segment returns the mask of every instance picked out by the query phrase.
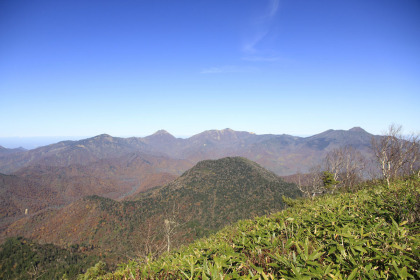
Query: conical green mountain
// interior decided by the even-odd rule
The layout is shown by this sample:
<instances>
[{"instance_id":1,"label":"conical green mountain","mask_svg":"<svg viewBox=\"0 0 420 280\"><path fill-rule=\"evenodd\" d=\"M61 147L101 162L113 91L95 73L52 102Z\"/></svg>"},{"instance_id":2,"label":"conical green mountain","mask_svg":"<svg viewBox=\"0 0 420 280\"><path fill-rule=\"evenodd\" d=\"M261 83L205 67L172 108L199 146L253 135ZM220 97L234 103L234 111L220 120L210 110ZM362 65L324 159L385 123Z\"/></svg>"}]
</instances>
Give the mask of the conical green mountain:
<instances>
[{"instance_id":1,"label":"conical green mountain","mask_svg":"<svg viewBox=\"0 0 420 280\"><path fill-rule=\"evenodd\" d=\"M238 220L266 214L283 209L282 196L293 197L300 196L300 192L294 184L284 182L281 178L252 161L239 157L229 157L217 160L208 160L200 162L177 179L164 187L141 195L139 201L152 203L160 208L170 207L166 211L173 209L182 213L183 219L190 223L196 224L201 229L207 231L214 231L230 223Z\"/></svg>"}]
</instances>

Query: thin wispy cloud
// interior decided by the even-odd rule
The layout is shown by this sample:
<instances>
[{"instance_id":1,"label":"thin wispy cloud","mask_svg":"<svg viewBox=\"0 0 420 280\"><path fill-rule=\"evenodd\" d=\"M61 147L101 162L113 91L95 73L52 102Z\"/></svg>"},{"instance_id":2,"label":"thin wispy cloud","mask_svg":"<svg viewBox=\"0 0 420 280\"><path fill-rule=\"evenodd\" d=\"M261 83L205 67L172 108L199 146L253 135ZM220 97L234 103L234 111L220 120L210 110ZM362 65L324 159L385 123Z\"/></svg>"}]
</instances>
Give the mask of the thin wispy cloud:
<instances>
[{"instance_id":1,"label":"thin wispy cloud","mask_svg":"<svg viewBox=\"0 0 420 280\"><path fill-rule=\"evenodd\" d=\"M261 15L259 15L252 25L245 41L243 44L242 49L243 53L248 56L255 55L261 59L256 59L253 61L275 61L272 56L266 59L267 60L262 59L261 53L264 53L264 50L259 49L258 46L270 33L274 18L277 16L280 6L280 0L269 0L268 2L266 11ZM247 60L252 60L250 59L244 59Z\"/></svg>"},{"instance_id":2,"label":"thin wispy cloud","mask_svg":"<svg viewBox=\"0 0 420 280\"><path fill-rule=\"evenodd\" d=\"M269 13L268 15L270 18L275 16L279 8L280 0L270 0Z\"/></svg>"},{"instance_id":3,"label":"thin wispy cloud","mask_svg":"<svg viewBox=\"0 0 420 280\"><path fill-rule=\"evenodd\" d=\"M253 35L243 46L243 51L248 54L253 54L257 52L256 47L257 44L268 34L268 30L264 30L266 31L259 31L254 34Z\"/></svg>"},{"instance_id":4,"label":"thin wispy cloud","mask_svg":"<svg viewBox=\"0 0 420 280\"><path fill-rule=\"evenodd\" d=\"M225 65L225 66L214 67L206 68L201 71L201 74L211 74L230 73L244 73L257 72L259 68L242 66L229 65Z\"/></svg>"},{"instance_id":5,"label":"thin wispy cloud","mask_svg":"<svg viewBox=\"0 0 420 280\"><path fill-rule=\"evenodd\" d=\"M254 62L273 62L282 60L284 59L271 50L263 49L259 44L265 40L269 36L271 36L273 22L277 15L280 8L280 0L266 0L264 3L266 8L254 18L246 28L247 32L241 50L243 57L241 57L241 61ZM224 65L215 67L205 68L200 71L201 74L212 74L235 73L247 73L260 71L260 69L255 67L231 65Z\"/></svg>"}]
</instances>

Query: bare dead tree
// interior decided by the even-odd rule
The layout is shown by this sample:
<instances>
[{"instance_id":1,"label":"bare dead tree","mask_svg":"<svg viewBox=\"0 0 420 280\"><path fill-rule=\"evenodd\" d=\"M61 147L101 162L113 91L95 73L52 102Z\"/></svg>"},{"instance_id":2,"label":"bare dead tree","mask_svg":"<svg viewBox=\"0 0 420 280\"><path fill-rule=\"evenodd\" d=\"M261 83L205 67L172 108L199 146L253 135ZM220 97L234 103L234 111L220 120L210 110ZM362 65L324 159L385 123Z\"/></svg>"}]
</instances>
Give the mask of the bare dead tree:
<instances>
[{"instance_id":1,"label":"bare dead tree","mask_svg":"<svg viewBox=\"0 0 420 280\"><path fill-rule=\"evenodd\" d=\"M397 176L406 175L415 173L419 163L419 137L413 134L411 136L404 138L402 134L402 126L391 125L381 138L372 138L372 148L381 172L382 177L386 180L388 186L390 186L390 181Z\"/></svg>"},{"instance_id":2,"label":"bare dead tree","mask_svg":"<svg viewBox=\"0 0 420 280\"><path fill-rule=\"evenodd\" d=\"M344 162L344 157L345 157L344 153L342 149L335 149L329 152L328 152L324 160L325 170L329 172L333 175L333 179L338 182L339 175L343 168Z\"/></svg>"},{"instance_id":3,"label":"bare dead tree","mask_svg":"<svg viewBox=\"0 0 420 280\"><path fill-rule=\"evenodd\" d=\"M182 227L191 220L191 216L189 214L182 211L182 204L178 202L174 202L170 205L166 206L161 215L157 216L153 216L144 221L144 226L134 238L138 248L135 255L139 262L146 263L153 260L165 252L168 252L175 247L183 243L187 240L186 236L186 232L181 230Z\"/></svg>"},{"instance_id":4,"label":"bare dead tree","mask_svg":"<svg viewBox=\"0 0 420 280\"><path fill-rule=\"evenodd\" d=\"M136 257L142 262L148 263L148 262L153 260L165 251L165 243L160 236L157 229L158 225L154 222L150 220L145 221L145 225L144 229L139 237L137 241L138 245L137 247L138 249L136 253Z\"/></svg>"},{"instance_id":5,"label":"bare dead tree","mask_svg":"<svg viewBox=\"0 0 420 280\"><path fill-rule=\"evenodd\" d=\"M166 241L166 248L167 252L169 252L172 246L173 242L173 238L176 233L176 230L187 222L185 220L186 217L183 217L183 219L181 219L180 214L180 205L176 203L174 203L166 212L164 216L164 233Z\"/></svg>"},{"instance_id":6,"label":"bare dead tree","mask_svg":"<svg viewBox=\"0 0 420 280\"><path fill-rule=\"evenodd\" d=\"M363 180L363 175L366 165L366 160L364 156L360 152L351 147L348 146L343 148L342 149L343 158L342 156L343 162L342 169L339 178L340 182L341 180L342 187L350 188Z\"/></svg>"},{"instance_id":7,"label":"bare dead tree","mask_svg":"<svg viewBox=\"0 0 420 280\"><path fill-rule=\"evenodd\" d=\"M310 184L309 184L311 187L311 199L312 199L317 195L321 194L325 192L325 189L322 182L322 178L321 165L316 165L311 168L310 169Z\"/></svg>"},{"instance_id":8,"label":"bare dead tree","mask_svg":"<svg viewBox=\"0 0 420 280\"><path fill-rule=\"evenodd\" d=\"M411 175L416 175L420 178L420 136L418 135L412 134L408 137L407 141L409 142L408 147L407 155L408 159L408 162L404 168L404 173Z\"/></svg>"},{"instance_id":9,"label":"bare dead tree","mask_svg":"<svg viewBox=\"0 0 420 280\"><path fill-rule=\"evenodd\" d=\"M147 226L147 231L146 236L144 242L144 253L146 257L146 258L151 255L154 256L154 255L159 253L158 250L156 239L157 236L156 235L152 228L152 226L149 222Z\"/></svg>"},{"instance_id":10,"label":"bare dead tree","mask_svg":"<svg viewBox=\"0 0 420 280\"><path fill-rule=\"evenodd\" d=\"M37 279L39 278L46 273L45 270L40 270L37 264L33 265L35 264L31 263L32 265L32 270L33 271L29 270L26 272L30 275L31 279Z\"/></svg>"},{"instance_id":11,"label":"bare dead tree","mask_svg":"<svg viewBox=\"0 0 420 280\"><path fill-rule=\"evenodd\" d=\"M338 148L331 151L327 154L324 160L324 169L333 175L334 181L339 182L338 184L333 186L333 191L338 187L350 188L360 182L363 178L363 173L366 166L366 160L361 153L350 146L346 146L344 147Z\"/></svg>"},{"instance_id":12,"label":"bare dead tree","mask_svg":"<svg viewBox=\"0 0 420 280\"><path fill-rule=\"evenodd\" d=\"M179 207L174 204L170 208L169 206L161 218L161 222L157 222L155 221L152 226L152 221L147 221L145 229L139 242L141 245L141 249L137 252L137 256L146 262L151 258L153 259L161 254L165 251L169 252L171 250L173 242L173 238L176 232L176 229L181 225L179 221ZM161 227L163 221L163 230Z\"/></svg>"},{"instance_id":13,"label":"bare dead tree","mask_svg":"<svg viewBox=\"0 0 420 280\"><path fill-rule=\"evenodd\" d=\"M175 229L180 225L174 220L170 219L165 219L164 222L164 226L165 234L167 242L167 252L169 252L171 247L171 238Z\"/></svg>"},{"instance_id":14,"label":"bare dead tree","mask_svg":"<svg viewBox=\"0 0 420 280\"><path fill-rule=\"evenodd\" d=\"M313 199L317 194L322 194L325 190L322 184L322 176L321 165L315 165L310 168L308 173L302 174L299 170L293 180L293 181L297 186L299 190L303 193L303 196Z\"/></svg>"}]
</instances>

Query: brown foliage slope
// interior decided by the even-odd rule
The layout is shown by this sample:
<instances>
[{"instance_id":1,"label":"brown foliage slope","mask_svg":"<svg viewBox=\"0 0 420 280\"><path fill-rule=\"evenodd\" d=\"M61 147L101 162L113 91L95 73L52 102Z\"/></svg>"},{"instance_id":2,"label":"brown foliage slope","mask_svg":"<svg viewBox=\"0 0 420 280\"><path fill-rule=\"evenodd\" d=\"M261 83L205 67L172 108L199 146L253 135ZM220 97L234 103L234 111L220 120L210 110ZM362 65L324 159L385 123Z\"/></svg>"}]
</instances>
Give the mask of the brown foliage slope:
<instances>
[{"instance_id":1,"label":"brown foliage slope","mask_svg":"<svg viewBox=\"0 0 420 280\"><path fill-rule=\"evenodd\" d=\"M6 225L11 221L22 216L27 208L30 214L49 207L61 207L88 195L99 195L115 199L120 199L147 190L156 186L163 185L173 180L191 165L186 160L178 160L136 153L132 153L118 158L100 160L87 165L72 165L64 167L60 167L41 165L33 165L21 169L14 175L8 175L0 174L0 223Z\"/></svg>"},{"instance_id":2,"label":"brown foliage slope","mask_svg":"<svg viewBox=\"0 0 420 280\"><path fill-rule=\"evenodd\" d=\"M82 199L60 209L50 210L29 216L14 223L3 233L2 237L21 235L42 242L51 242L57 245L66 246L77 243L83 243L93 247L96 253L105 253L115 257L121 255L133 257L144 254L150 240L154 240L155 252L160 252L164 244L163 227L165 219L173 219L179 227L172 237L174 246L181 244L215 231L232 222L280 210L283 206L282 195L295 197L300 194L295 185L286 183L277 176L251 161L241 158L225 158L218 160L201 162L173 182L165 186L137 196L137 200L120 202L95 196Z\"/></svg>"}]
</instances>

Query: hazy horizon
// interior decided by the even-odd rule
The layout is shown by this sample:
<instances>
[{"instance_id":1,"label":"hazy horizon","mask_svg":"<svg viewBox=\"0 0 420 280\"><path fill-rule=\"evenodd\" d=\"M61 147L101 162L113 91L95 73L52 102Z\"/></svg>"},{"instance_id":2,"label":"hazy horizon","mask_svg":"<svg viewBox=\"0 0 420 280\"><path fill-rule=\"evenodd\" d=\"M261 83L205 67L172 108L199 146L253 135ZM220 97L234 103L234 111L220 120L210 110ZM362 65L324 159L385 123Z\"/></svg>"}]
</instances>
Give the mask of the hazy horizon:
<instances>
[{"instance_id":1,"label":"hazy horizon","mask_svg":"<svg viewBox=\"0 0 420 280\"><path fill-rule=\"evenodd\" d=\"M103 134L107 134L113 137L127 138L132 137L144 137L154 134L144 135L112 135L108 133L101 133L96 135L82 136L43 136L21 137L0 137L0 146L10 149L21 148L28 149L26 150L34 149L39 147L57 143L63 141L76 141L80 140L94 137ZM285 133L267 133L277 135L286 134L298 137L309 137L323 132L325 131L321 131L314 134L308 134L296 135ZM172 135L177 138L186 139L207 130L204 130L192 135L181 135L173 134L169 131L165 130ZM247 132L254 133L258 135L263 135L252 131L245 131ZM224 130L222 129L209 129L212 130ZM349 130L347 129L337 129L340 130ZM239 131L234 129L233 129L235 131Z\"/></svg>"}]
</instances>

